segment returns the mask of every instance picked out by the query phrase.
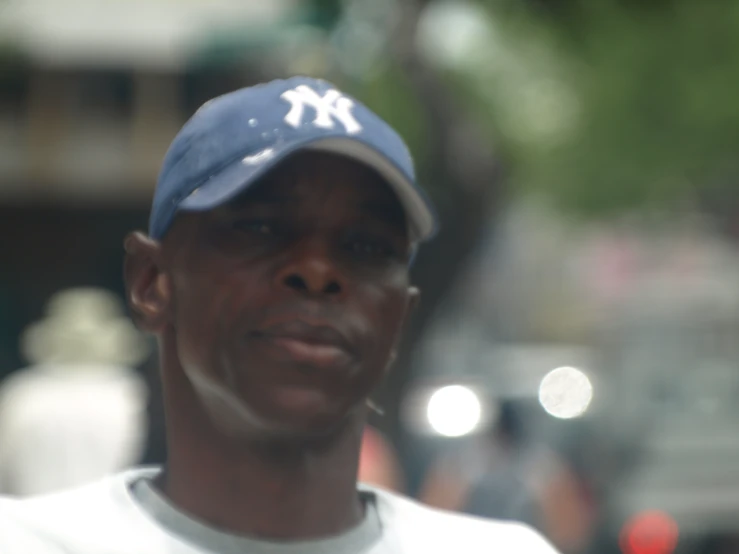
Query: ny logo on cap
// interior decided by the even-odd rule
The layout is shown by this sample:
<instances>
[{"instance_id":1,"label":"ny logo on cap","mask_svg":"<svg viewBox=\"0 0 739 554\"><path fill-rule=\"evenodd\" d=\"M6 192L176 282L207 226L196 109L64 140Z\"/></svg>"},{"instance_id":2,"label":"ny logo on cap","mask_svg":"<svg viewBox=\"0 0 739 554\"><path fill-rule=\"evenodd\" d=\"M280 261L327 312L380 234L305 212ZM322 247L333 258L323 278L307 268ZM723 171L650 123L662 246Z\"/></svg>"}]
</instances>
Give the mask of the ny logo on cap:
<instances>
[{"instance_id":1,"label":"ny logo on cap","mask_svg":"<svg viewBox=\"0 0 739 554\"><path fill-rule=\"evenodd\" d=\"M354 106L354 102L335 89L329 90L322 96L306 85L301 85L285 92L280 97L291 104L291 108L284 121L296 129L302 124L305 107L310 106L315 110L316 114L313 124L318 127L326 129L333 129L337 120L343 126L348 134L355 134L362 131L362 127L356 119L351 111Z\"/></svg>"}]
</instances>

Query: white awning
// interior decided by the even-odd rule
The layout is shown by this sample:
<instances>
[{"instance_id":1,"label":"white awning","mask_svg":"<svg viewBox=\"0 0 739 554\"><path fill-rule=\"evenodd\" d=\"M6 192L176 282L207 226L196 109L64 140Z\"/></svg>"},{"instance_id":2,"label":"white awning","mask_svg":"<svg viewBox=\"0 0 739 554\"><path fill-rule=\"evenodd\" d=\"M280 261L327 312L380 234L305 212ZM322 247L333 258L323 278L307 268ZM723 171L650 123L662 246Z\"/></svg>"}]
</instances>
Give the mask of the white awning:
<instances>
[{"instance_id":1,"label":"white awning","mask_svg":"<svg viewBox=\"0 0 739 554\"><path fill-rule=\"evenodd\" d=\"M44 65L64 66L75 65L149 67L153 69L179 68L196 52L222 30L233 33L235 29L262 31L270 25L278 25L294 13L298 5L296 0L11 0L6 0L0 10L0 32L36 63Z\"/></svg>"}]
</instances>

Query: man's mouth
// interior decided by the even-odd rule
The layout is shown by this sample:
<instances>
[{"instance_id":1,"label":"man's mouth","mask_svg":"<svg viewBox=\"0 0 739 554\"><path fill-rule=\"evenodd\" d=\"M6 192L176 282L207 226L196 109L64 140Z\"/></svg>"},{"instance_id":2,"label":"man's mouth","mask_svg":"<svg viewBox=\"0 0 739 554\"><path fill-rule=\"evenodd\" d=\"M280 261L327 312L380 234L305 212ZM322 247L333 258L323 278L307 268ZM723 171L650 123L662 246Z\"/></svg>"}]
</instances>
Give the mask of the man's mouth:
<instances>
[{"instance_id":1,"label":"man's mouth","mask_svg":"<svg viewBox=\"0 0 739 554\"><path fill-rule=\"evenodd\" d=\"M264 341L279 351L294 362L304 366L328 369L343 367L352 359L353 355L350 343L341 333L331 326L321 322L309 323L301 319L294 319L269 324L251 335Z\"/></svg>"}]
</instances>

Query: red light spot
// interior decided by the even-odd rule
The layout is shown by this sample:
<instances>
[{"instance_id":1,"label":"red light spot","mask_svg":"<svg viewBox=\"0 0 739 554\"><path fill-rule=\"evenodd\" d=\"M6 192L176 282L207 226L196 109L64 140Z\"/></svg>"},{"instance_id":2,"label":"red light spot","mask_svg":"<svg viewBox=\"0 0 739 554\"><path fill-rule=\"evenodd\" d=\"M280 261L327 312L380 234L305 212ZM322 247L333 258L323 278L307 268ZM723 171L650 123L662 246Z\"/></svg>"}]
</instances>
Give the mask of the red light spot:
<instances>
[{"instance_id":1,"label":"red light spot","mask_svg":"<svg viewBox=\"0 0 739 554\"><path fill-rule=\"evenodd\" d=\"M636 515L624 525L620 538L620 546L625 554L672 554L675 550L678 540L678 525L669 515L658 511L647 511Z\"/></svg>"}]
</instances>

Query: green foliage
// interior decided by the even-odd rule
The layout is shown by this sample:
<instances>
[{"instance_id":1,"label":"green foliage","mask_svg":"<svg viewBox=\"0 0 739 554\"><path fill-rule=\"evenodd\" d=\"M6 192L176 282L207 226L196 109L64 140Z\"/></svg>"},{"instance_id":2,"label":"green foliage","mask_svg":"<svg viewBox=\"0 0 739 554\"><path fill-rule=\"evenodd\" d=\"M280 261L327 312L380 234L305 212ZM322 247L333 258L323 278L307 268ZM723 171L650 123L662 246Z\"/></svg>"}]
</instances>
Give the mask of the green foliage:
<instances>
[{"instance_id":1,"label":"green foliage","mask_svg":"<svg viewBox=\"0 0 739 554\"><path fill-rule=\"evenodd\" d=\"M524 190L545 190L572 212L590 215L606 215L636 208L662 206L691 197L733 166L739 153L739 2L676 0L645 8L638 3L626 5L615 0L585 0L571 3L565 17L553 17L546 12L495 0L481 0L494 28L497 48L478 55L479 60L460 64L455 72L467 91L484 107L479 113L498 132L503 155L508 162L514 183Z\"/></svg>"},{"instance_id":2,"label":"green foliage","mask_svg":"<svg viewBox=\"0 0 739 554\"><path fill-rule=\"evenodd\" d=\"M373 110L386 120L391 122L396 129L406 141L418 165L423 165L426 157L426 140L427 126L413 89L406 81L405 75L395 66L388 66L381 72L374 76L362 85L362 89L359 93L364 102L372 106Z\"/></svg>"},{"instance_id":3,"label":"green foliage","mask_svg":"<svg viewBox=\"0 0 739 554\"><path fill-rule=\"evenodd\" d=\"M330 29L334 26L341 15L342 9L342 0L310 0L307 5L311 14L312 23L324 29Z\"/></svg>"}]
</instances>

